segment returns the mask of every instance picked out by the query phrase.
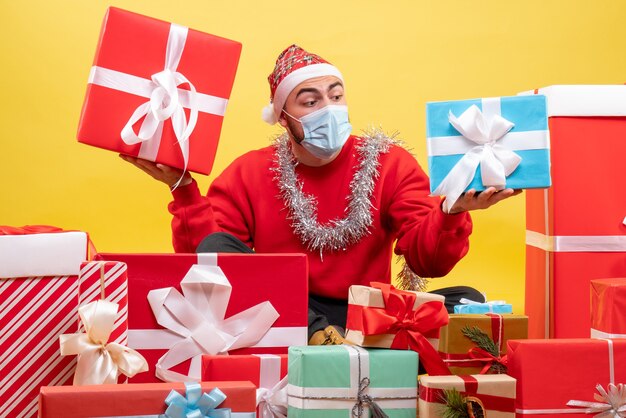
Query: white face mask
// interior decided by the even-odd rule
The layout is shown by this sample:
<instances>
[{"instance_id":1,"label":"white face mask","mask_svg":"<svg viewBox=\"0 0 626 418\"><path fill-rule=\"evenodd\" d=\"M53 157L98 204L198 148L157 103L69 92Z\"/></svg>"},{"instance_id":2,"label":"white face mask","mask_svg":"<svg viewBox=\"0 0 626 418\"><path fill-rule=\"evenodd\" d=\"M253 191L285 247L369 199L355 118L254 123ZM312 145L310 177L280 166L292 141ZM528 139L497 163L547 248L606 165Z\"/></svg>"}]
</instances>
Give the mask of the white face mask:
<instances>
[{"instance_id":1,"label":"white face mask","mask_svg":"<svg viewBox=\"0 0 626 418\"><path fill-rule=\"evenodd\" d=\"M314 156L320 159L328 159L340 150L346 142L350 135L352 127L349 121L347 106L343 105L329 105L325 107L304 116L298 119L285 112L289 116L293 119L301 123L304 134L304 139L300 144L309 152Z\"/></svg>"}]
</instances>

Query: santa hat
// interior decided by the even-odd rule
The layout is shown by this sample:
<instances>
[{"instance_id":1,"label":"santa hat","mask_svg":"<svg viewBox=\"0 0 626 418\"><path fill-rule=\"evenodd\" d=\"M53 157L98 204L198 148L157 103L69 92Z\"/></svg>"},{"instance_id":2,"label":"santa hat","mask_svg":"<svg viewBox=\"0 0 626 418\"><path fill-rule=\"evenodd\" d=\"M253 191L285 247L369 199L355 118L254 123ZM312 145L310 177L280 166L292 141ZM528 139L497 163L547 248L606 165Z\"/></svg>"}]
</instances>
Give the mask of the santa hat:
<instances>
[{"instance_id":1,"label":"santa hat","mask_svg":"<svg viewBox=\"0 0 626 418\"><path fill-rule=\"evenodd\" d=\"M268 77L271 92L270 103L263 108L262 117L264 121L271 125L275 124L278 120L288 96L295 87L304 81L313 78L323 76L334 76L343 81L343 78L338 69L317 55L308 52L294 44L285 49L278 57L273 71Z\"/></svg>"}]
</instances>

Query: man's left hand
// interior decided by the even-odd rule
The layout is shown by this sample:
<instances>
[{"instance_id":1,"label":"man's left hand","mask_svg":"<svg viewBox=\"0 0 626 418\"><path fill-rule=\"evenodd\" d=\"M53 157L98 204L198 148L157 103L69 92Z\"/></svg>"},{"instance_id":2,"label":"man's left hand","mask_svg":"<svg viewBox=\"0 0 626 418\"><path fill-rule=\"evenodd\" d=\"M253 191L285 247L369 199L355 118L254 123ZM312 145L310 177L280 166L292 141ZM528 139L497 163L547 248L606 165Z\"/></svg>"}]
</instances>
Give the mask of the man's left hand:
<instances>
[{"instance_id":1,"label":"man's left hand","mask_svg":"<svg viewBox=\"0 0 626 418\"><path fill-rule=\"evenodd\" d=\"M505 189L497 192L495 187L490 187L485 190L478 193L474 189L470 189L459 198L452 207L449 212L451 214L459 213L464 211L468 211L482 209L486 209L507 198L520 194L523 190Z\"/></svg>"}]
</instances>

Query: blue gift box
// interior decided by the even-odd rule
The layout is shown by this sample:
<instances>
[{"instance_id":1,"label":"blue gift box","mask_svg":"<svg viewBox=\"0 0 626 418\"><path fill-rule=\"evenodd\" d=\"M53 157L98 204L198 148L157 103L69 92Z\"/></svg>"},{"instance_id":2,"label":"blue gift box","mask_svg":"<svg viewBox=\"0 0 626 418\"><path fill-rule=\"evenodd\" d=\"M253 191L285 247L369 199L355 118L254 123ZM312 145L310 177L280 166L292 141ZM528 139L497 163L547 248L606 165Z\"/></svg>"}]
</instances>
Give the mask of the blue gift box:
<instances>
[{"instance_id":1,"label":"blue gift box","mask_svg":"<svg viewBox=\"0 0 626 418\"><path fill-rule=\"evenodd\" d=\"M432 102L427 104L427 136L431 190L432 194L449 195L441 192L441 182L453 183L458 192L454 199L461 193L472 188L478 191L483 190L490 186L489 181L483 182L482 165L486 166L487 174L494 161L496 166L505 161L509 164L511 159L519 159L512 172L502 176L506 183L495 186L517 189L536 188L545 188L551 186L548 124L545 95L534 95L441 102ZM474 174L466 172L464 176L458 176L459 172L454 172L446 179L453 169L458 170L465 166L465 171L472 170L475 164ZM465 136L458 130L459 121L465 123ZM510 170L511 165L505 165L504 171ZM486 159L491 159L492 163L485 163ZM483 138L476 141L477 136Z\"/></svg>"},{"instance_id":2,"label":"blue gift box","mask_svg":"<svg viewBox=\"0 0 626 418\"><path fill-rule=\"evenodd\" d=\"M512 304L498 304L481 303L477 304L470 304L454 305L454 314L484 314L488 313L507 314L512 314Z\"/></svg>"}]
</instances>

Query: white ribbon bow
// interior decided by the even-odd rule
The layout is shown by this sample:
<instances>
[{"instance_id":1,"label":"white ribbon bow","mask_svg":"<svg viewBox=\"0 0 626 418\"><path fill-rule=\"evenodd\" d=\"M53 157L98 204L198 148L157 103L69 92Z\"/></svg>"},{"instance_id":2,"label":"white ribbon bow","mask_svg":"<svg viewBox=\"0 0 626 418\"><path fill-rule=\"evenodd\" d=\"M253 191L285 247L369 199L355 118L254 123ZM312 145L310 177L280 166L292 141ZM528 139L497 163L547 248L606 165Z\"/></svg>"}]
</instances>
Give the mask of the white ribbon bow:
<instances>
[{"instance_id":1,"label":"white ribbon bow","mask_svg":"<svg viewBox=\"0 0 626 418\"><path fill-rule=\"evenodd\" d=\"M137 373L148 371L148 365L144 357L134 350L117 343L107 343L114 326L118 310L118 304L103 300L97 300L79 308L79 315L87 333L65 334L60 336L60 347L61 355L79 355L73 385L116 384L120 373L133 378Z\"/></svg>"},{"instance_id":2,"label":"white ribbon bow","mask_svg":"<svg viewBox=\"0 0 626 418\"><path fill-rule=\"evenodd\" d=\"M185 46L188 28L171 23L167 45L165 65L164 70L152 75L152 90L149 101L139 106L134 112L122 130L121 137L126 144L131 145L147 141L160 142L164 121L171 118L173 129L183 156L184 164L184 171L186 171L189 157L189 148L188 139L196 126L198 115L198 109L196 88L185 76L177 71L178 66ZM188 84L190 89L188 97L190 113L189 122L187 122L183 106L179 97L178 85ZM133 125L145 117L137 135L134 130ZM182 176L173 187L177 187L182 179Z\"/></svg>"},{"instance_id":3,"label":"white ribbon bow","mask_svg":"<svg viewBox=\"0 0 626 418\"><path fill-rule=\"evenodd\" d=\"M499 190L505 187L506 179L517 167L521 161L521 157L517 154L496 143L513 128L515 124L496 114L487 119L476 105L473 105L457 118L450 110L449 115L449 122L462 136L476 144L473 148L462 157L438 186L433 194L446 196L443 206L444 212L449 212L454 204L472 181L478 166L480 165L482 182L485 187L495 187Z\"/></svg>"},{"instance_id":4,"label":"white ribbon bow","mask_svg":"<svg viewBox=\"0 0 626 418\"><path fill-rule=\"evenodd\" d=\"M595 387L599 393L594 394L594 399L598 402L593 402L574 400L570 400L566 405L581 408L588 408L581 412L587 414L596 414L595 417L600 418L622 418L626 417L626 386L622 384L617 385L613 384L608 384L608 392L599 384Z\"/></svg>"},{"instance_id":5,"label":"white ribbon bow","mask_svg":"<svg viewBox=\"0 0 626 418\"><path fill-rule=\"evenodd\" d=\"M256 392L256 401L260 414L260 418L287 418L287 407L288 403L286 386L287 388L288 378L284 377L283 379L270 389L264 388L259 388Z\"/></svg>"},{"instance_id":6,"label":"white ribbon bow","mask_svg":"<svg viewBox=\"0 0 626 418\"><path fill-rule=\"evenodd\" d=\"M461 298L458 303L469 305L505 305L507 301L503 300L496 300L492 301L480 302L475 301L465 298Z\"/></svg>"},{"instance_id":7,"label":"white ribbon bow","mask_svg":"<svg viewBox=\"0 0 626 418\"><path fill-rule=\"evenodd\" d=\"M191 378L200 381L200 362L202 353L213 355L256 344L268 331L279 315L270 302L263 302L228 318L224 319L231 293L232 287L219 266L203 265L196 264L192 266L181 282L181 286L184 296L173 287L153 290L148 293L148 300L158 323L183 338L171 347L169 351L158 360L156 367L157 378L170 382L187 381ZM174 372L169 369L189 359L192 359L189 376Z\"/></svg>"}]
</instances>

